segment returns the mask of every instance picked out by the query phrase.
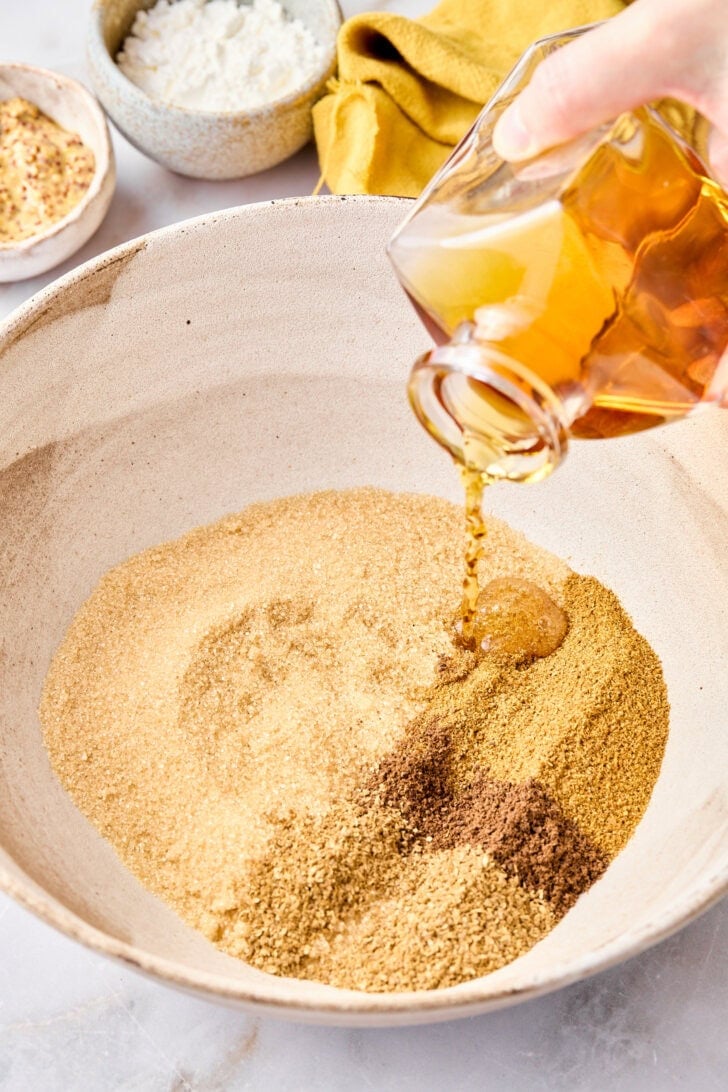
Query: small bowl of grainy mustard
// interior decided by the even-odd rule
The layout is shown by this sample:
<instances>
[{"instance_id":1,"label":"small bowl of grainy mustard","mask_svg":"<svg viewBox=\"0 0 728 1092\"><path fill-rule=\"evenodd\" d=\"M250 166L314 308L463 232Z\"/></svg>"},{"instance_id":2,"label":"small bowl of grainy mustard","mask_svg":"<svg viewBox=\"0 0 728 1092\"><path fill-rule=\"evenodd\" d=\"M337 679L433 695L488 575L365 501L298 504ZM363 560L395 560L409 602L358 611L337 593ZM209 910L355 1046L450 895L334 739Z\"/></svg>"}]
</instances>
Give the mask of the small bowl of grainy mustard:
<instances>
[{"instance_id":1,"label":"small bowl of grainy mustard","mask_svg":"<svg viewBox=\"0 0 728 1092\"><path fill-rule=\"evenodd\" d=\"M109 208L115 185L114 159L106 118L97 101L83 85L63 75L22 63L0 64L0 282L12 282L40 275L68 258L94 234Z\"/></svg>"}]
</instances>

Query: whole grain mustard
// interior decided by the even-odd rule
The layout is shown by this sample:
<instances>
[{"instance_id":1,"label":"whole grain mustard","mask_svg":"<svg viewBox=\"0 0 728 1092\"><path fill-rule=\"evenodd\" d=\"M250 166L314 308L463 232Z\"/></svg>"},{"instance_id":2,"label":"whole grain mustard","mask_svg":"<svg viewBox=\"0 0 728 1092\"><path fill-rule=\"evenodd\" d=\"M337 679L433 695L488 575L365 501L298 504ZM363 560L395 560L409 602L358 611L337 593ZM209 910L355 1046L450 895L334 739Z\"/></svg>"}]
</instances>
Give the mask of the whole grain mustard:
<instances>
[{"instance_id":1,"label":"whole grain mustard","mask_svg":"<svg viewBox=\"0 0 728 1092\"><path fill-rule=\"evenodd\" d=\"M0 103L0 243L12 243L37 235L67 215L79 202L90 186L95 170L95 156L83 143L78 135L65 130L40 111L34 104L21 98L14 98Z\"/></svg>"}]
</instances>

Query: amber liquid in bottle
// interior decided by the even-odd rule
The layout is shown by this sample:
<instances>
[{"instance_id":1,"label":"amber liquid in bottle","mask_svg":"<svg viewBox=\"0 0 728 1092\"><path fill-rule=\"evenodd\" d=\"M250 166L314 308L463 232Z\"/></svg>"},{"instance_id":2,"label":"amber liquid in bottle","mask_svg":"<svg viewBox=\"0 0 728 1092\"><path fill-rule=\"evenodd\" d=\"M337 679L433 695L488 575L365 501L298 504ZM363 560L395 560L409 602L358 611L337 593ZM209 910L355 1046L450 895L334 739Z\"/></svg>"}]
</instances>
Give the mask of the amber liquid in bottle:
<instances>
[{"instance_id":1,"label":"amber liquid in bottle","mask_svg":"<svg viewBox=\"0 0 728 1092\"><path fill-rule=\"evenodd\" d=\"M460 195L450 190L447 201L432 201L414 217L394 255L402 280L432 337L443 344L464 321L475 324L475 336L544 381L564 404L573 437L606 438L636 432L688 414L699 405L718 400L728 385L723 358L728 344L728 198L708 175L696 154L650 108L625 116L558 194L525 211L495 215L478 209L478 185ZM449 382L464 436L467 545L460 632L462 644L471 648L479 594L478 563L486 530L480 508L487 477L477 444L510 413L519 415L488 386L465 376Z\"/></svg>"},{"instance_id":2,"label":"amber liquid in bottle","mask_svg":"<svg viewBox=\"0 0 728 1092\"><path fill-rule=\"evenodd\" d=\"M601 144L558 196L524 212L496 216L468 210L467 201L460 205L432 203L411 222L405 246L397 248L396 261L406 286L430 332L442 343L465 321L475 323L477 337L523 365L549 385L569 411L571 435L582 438L612 437L641 430L687 414L703 402L717 401L726 384L724 354L728 345L728 197L705 173L699 158L651 110L642 110L618 122L614 140ZM468 379L460 397L471 424L492 414L492 393Z\"/></svg>"}]
</instances>

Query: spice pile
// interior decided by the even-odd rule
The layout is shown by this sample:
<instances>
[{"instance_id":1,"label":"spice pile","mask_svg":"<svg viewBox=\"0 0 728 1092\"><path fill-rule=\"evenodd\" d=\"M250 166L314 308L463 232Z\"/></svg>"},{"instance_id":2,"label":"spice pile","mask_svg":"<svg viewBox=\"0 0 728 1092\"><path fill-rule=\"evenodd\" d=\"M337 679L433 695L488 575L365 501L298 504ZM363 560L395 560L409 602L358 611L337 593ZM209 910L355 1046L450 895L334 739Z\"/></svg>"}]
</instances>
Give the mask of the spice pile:
<instances>
[{"instance_id":1,"label":"spice pile","mask_svg":"<svg viewBox=\"0 0 728 1092\"><path fill-rule=\"evenodd\" d=\"M84 145L77 134L66 131L40 111L37 106L20 97L0 102L0 243L17 242L38 234L67 215L79 202L90 186L94 176L95 158L92 151Z\"/></svg>"},{"instance_id":2,"label":"spice pile","mask_svg":"<svg viewBox=\"0 0 728 1092\"><path fill-rule=\"evenodd\" d=\"M485 547L487 653L458 650L451 640L462 566L461 509L442 500L366 489L308 495L262 504L133 558L107 574L75 619L51 666L40 711L52 764L77 803L139 878L221 948L265 970L370 991L443 987L486 973L519 956L545 935L626 843L645 808L661 765L669 711L659 661L609 591L492 519Z\"/></svg>"}]
</instances>

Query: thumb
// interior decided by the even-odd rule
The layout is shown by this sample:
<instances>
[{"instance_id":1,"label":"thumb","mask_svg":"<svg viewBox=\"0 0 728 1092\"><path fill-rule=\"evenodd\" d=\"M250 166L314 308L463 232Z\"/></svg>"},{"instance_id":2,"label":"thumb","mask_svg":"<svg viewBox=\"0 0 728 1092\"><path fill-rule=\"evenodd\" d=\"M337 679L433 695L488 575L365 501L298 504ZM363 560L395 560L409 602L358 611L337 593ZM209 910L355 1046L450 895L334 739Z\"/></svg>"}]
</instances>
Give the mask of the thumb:
<instances>
[{"instance_id":1,"label":"thumb","mask_svg":"<svg viewBox=\"0 0 728 1092\"><path fill-rule=\"evenodd\" d=\"M668 94L676 79L675 67L685 68L684 44L674 25L686 18L685 2L667 0L638 0L637 4L554 52L538 66L529 84L498 120L492 140L500 158L517 161L528 158L548 148L567 141L627 111ZM660 49L655 45L656 35L663 41Z\"/></svg>"}]
</instances>

